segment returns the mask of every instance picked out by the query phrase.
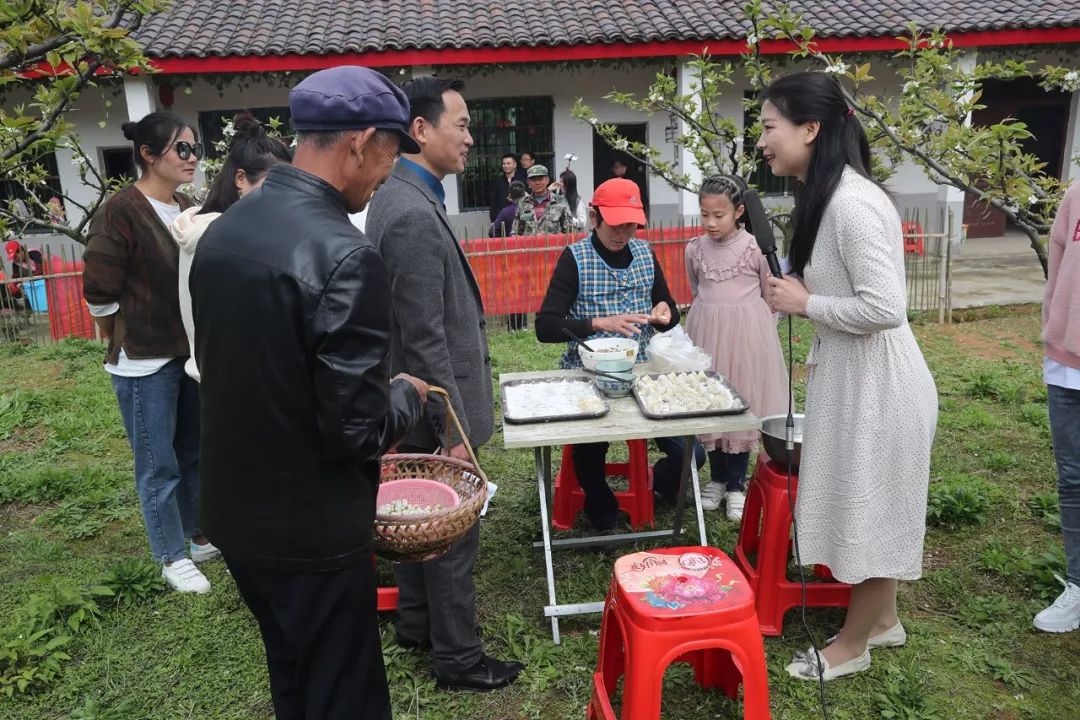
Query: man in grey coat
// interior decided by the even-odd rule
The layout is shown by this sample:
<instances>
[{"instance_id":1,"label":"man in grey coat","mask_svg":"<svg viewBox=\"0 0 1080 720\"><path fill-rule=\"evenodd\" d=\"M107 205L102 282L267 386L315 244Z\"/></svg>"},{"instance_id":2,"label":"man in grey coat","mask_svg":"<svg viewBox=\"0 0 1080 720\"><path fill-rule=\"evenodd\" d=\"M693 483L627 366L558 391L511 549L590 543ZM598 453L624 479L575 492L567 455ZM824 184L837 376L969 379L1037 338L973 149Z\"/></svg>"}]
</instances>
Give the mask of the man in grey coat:
<instances>
[{"instance_id":1,"label":"man in grey coat","mask_svg":"<svg viewBox=\"0 0 1080 720\"><path fill-rule=\"evenodd\" d=\"M444 205L443 177L463 171L472 142L462 82L423 76L404 85L410 104L410 133L422 150L419 154L403 155L387 183L374 194L366 222L366 231L386 260L391 276L394 321L391 367L398 373L409 367L410 373L447 390L469 442L475 449L489 439L495 427L491 367L480 290L450 225ZM404 648L429 648L438 687L492 690L514 682L523 665L486 656L475 627L475 588L472 575L479 546L479 523L444 556L424 563L400 563L394 567L399 590L397 640ZM426 409L426 421L418 424L398 449L402 452L432 453L440 448L450 456L469 461L463 440L452 433L451 446L445 449L444 405L433 401Z\"/></svg>"}]
</instances>

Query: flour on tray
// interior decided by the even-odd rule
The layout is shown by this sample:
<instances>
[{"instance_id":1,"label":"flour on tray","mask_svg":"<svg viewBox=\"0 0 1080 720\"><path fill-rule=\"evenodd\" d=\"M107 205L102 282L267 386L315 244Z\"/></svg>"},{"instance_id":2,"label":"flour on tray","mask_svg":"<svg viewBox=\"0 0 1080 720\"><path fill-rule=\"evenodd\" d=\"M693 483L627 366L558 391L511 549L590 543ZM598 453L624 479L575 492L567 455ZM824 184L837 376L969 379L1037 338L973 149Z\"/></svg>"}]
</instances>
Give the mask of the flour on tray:
<instances>
[{"instance_id":1,"label":"flour on tray","mask_svg":"<svg viewBox=\"0 0 1080 720\"><path fill-rule=\"evenodd\" d=\"M592 384L586 381L555 380L506 385L504 391L507 407L504 414L516 419L535 419L551 417L581 415L591 415L603 412L605 408L603 401L599 398Z\"/></svg>"}]
</instances>

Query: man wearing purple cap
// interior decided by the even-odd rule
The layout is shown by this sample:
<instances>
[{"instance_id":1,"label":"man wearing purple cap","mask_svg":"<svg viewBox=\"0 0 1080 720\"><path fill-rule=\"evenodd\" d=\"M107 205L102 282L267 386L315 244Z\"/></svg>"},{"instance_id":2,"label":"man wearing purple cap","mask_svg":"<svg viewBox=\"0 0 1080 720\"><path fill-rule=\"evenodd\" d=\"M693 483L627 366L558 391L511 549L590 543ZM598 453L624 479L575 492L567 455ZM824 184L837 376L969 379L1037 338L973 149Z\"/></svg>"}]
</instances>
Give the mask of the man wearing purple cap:
<instances>
[{"instance_id":1,"label":"man wearing purple cap","mask_svg":"<svg viewBox=\"0 0 1080 720\"><path fill-rule=\"evenodd\" d=\"M205 532L220 549L241 594L259 624L265 647L277 720L368 718L390 720L391 710L377 621L371 533L381 454L400 442L421 416L428 385L408 375L390 378L391 294L388 268L376 248L349 222L348 213L361 211L392 170L399 152L418 149L407 133L409 109L406 97L383 76L363 67L332 68L311 75L290 92L290 107L298 141L293 164L272 167L261 188L246 195L211 225L196 251L190 276L195 324L195 353L202 377L201 515Z\"/></svg>"}]
</instances>

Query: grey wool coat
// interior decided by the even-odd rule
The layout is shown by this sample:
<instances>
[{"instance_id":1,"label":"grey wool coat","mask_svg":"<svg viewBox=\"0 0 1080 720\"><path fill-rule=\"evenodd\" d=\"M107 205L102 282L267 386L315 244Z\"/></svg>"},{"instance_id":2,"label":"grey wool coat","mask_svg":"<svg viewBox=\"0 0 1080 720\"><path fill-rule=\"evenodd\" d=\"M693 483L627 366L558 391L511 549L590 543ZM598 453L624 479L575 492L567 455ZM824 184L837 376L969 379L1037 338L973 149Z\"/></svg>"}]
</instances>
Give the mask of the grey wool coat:
<instances>
[{"instance_id":1,"label":"grey wool coat","mask_svg":"<svg viewBox=\"0 0 1080 720\"><path fill-rule=\"evenodd\" d=\"M430 187L408 167L399 163L385 184L373 196L366 222L366 233L380 251L391 271L393 326L391 373L405 372L448 391L453 407L471 444L476 447L489 440L495 427L491 364L480 291L444 209ZM419 423L402 445L429 449L445 444L445 422L449 424L440 396L430 396L426 411L427 422ZM461 441L453 432L453 445Z\"/></svg>"}]
</instances>

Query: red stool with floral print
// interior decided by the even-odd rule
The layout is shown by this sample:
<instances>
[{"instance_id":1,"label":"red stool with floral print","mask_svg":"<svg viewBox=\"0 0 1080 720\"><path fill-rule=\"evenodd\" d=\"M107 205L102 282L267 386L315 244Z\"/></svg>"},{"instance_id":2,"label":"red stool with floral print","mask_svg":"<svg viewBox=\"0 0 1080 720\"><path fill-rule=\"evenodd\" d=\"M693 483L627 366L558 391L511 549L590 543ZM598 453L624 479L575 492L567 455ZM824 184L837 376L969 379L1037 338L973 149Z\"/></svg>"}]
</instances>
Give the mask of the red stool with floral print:
<instances>
[{"instance_id":1,"label":"red stool with floral print","mask_svg":"<svg viewBox=\"0 0 1080 720\"><path fill-rule=\"evenodd\" d=\"M737 698L740 683L743 687L743 717L749 720L770 720L764 647L755 611L753 592L731 559L722 552L710 547L663 548L618 558L605 606L599 641L599 654L587 716L588 720L614 719L609 694L624 673L621 720L656 720L660 716L663 674L672 662L687 662L693 666L696 682L704 688L721 688L730 698Z\"/></svg>"},{"instance_id":2,"label":"red stool with floral print","mask_svg":"<svg viewBox=\"0 0 1080 720\"><path fill-rule=\"evenodd\" d=\"M757 600L757 611L761 624L761 633L767 636L779 636L782 632L784 614L789 610L801 605L803 595L801 584L787 579L787 570L791 552L792 507L797 492L798 476L793 473L791 481L791 498L788 492L787 471L761 454L758 459L755 471L748 485L744 513L734 553L736 562L748 580ZM808 583L805 595L807 607L848 607L852 585L832 581L832 574L826 566L815 566L814 576L823 582ZM757 555L753 563L750 559L751 554Z\"/></svg>"},{"instance_id":3,"label":"red stool with floral print","mask_svg":"<svg viewBox=\"0 0 1080 720\"><path fill-rule=\"evenodd\" d=\"M653 523L654 517L653 492L651 486L651 470L648 460L648 445L646 439L627 440L629 459L627 463L607 463L604 468L607 476L619 476L628 478L628 490L614 493L620 510L629 514L631 527L636 530ZM578 512L584 508L584 492L579 485L573 463L571 446L566 444L563 448L561 465L555 482L553 504L552 523L555 528L561 530L571 530Z\"/></svg>"}]
</instances>

